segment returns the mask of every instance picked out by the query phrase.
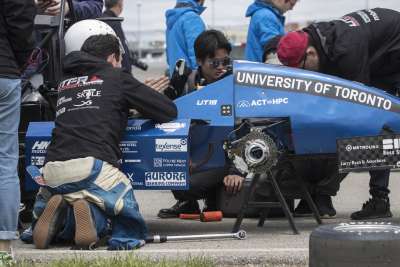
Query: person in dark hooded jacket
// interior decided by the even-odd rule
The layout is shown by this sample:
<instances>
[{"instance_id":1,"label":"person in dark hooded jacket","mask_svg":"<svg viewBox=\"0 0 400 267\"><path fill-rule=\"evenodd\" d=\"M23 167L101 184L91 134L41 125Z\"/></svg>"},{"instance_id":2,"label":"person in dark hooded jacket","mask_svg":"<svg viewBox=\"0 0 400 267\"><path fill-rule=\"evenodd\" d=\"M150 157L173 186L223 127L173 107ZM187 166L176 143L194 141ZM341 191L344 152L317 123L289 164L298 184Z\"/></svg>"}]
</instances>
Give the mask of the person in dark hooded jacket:
<instances>
[{"instance_id":1,"label":"person in dark hooded jacket","mask_svg":"<svg viewBox=\"0 0 400 267\"><path fill-rule=\"evenodd\" d=\"M278 47L278 56L281 62L285 65L324 73L363 83L370 86L378 87L392 94L396 94L397 89L400 88L400 13L391 9L375 8L376 9L362 10L351 13L337 20L312 24L301 31L289 33L280 40ZM370 193L373 197L364 204L361 210L352 214L351 218L356 220L376 218L391 217L388 189L390 170L370 171Z\"/></svg>"},{"instance_id":2,"label":"person in dark hooded jacket","mask_svg":"<svg viewBox=\"0 0 400 267\"><path fill-rule=\"evenodd\" d=\"M37 248L47 248L54 238L69 240L73 239L77 247L89 247L96 243L107 231L107 218L112 221L112 233L108 244L110 250L133 249L143 246L147 229L144 221L140 214L130 180L119 169L122 154L119 146L127 125L129 110L134 109L144 117L162 123L174 119L177 115L176 105L165 96L139 82L131 75L121 70L122 51L118 38L111 34L97 34L89 37L83 44L80 51L73 50L64 59L64 80L59 83L55 127L52 133L52 139L48 148L43 173L44 184L39 193L34 208L34 213L38 219L33 228L33 242Z\"/></svg>"},{"instance_id":3,"label":"person in dark hooded jacket","mask_svg":"<svg viewBox=\"0 0 400 267\"><path fill-rule=\"evenodd\" d=\"M184 59L188 67L192 70L198 69L194 49L194 43L197 37L206 29L205 25L200 16L205 9L203 6L205 0L177 0L175 8L166 11L166 22L167 26L166 35L166 46L167 62L171 76L176 62L180 59Z\"/></svg>"}]
</instances>

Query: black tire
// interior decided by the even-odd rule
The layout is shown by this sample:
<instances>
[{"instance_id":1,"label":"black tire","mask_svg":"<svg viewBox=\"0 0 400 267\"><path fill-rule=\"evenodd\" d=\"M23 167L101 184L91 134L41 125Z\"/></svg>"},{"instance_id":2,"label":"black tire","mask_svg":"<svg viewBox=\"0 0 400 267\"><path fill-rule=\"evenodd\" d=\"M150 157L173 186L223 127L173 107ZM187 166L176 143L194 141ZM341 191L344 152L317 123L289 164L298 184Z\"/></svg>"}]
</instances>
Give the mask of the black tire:
<instances>
[{"instance_id":1,"label":"black tire","mask_svg":"<svg viewBox=\"0 0 400 267\"><path fill-rule=\"evenodd\" d=\"M324 225L316 229L311 233L309 246L309 267L315 267L391 267L400 266L400 226L385 222L378 222L374 223L368 222L353 222L330 225Z\"/></svg>"}]
</instances>

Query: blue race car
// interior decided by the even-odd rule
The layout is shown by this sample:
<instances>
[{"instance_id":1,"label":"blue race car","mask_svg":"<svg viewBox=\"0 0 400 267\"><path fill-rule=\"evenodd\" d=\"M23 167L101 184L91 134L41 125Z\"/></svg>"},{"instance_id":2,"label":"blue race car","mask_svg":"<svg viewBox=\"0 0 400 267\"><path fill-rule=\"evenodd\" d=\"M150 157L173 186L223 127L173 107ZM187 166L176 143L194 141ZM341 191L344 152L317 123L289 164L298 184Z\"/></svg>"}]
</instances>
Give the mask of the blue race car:
<instances>
[{"instance_id":1,"label":"blue race car","mask_svg":"<svg viewBox=\"0 0 400 267\"><path fill-rule=\"evenodd\" d=\"M122 151L126 151L122 164L122 168L132 180L135 187L142 189L187 189L191 172L224 167L228 164L226 154L236 167L244 173L251 171L258 173L268 172L283 162L293 166L293 170L307 162L310 158L334 163L334 168L327 164L321 175L326 176L336 172L337 144L342 139L376 136L389 133L393 135L378 141L379 145L351 145L352 150L371 147L380 152L392 142L392 150L400 147L400 141L394 135L400 133L400 99L381 90L339 78L308 71L273 65L236 61L233 67L233 74L203 88L175 100L178 110L178 121L165 125L155 125L150 122L130 121L125 139L121 146ZM46 144L50 140L52 124L47 123L30 124L27 135L26 164L41 166L37 155L32 155L33 149L45 153ZM396 164L378 165L376 161L364 166L349 166L344 164L343 170L396 167ZM36 189L34 183L28 180L27 192Z\"/></svg>"}]
</instances>

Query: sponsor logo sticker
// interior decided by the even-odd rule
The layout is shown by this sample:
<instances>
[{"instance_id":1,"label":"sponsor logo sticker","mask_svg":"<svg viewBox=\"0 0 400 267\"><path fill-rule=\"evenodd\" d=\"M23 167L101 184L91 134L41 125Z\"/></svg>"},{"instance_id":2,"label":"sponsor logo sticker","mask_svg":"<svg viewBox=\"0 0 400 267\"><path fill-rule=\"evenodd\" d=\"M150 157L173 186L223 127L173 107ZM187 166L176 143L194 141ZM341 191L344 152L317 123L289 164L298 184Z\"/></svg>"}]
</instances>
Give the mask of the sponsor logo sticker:
<instances>
[{"instance_id":1,"label":"sponsor logo sticker","mask_svg":"<svg viewBox=\"0 0 400 267\"><path fill-rule=\"evenodd\" d=\"M154 168L169 167L179 168L183 168L186 167L187 160L185 159L176 159L158 158L154 158L153 160L153 164Z\"/></svg>"},{"instance_id":2,"label":"sponsor logo sticker","mask_svg":"<svg viewBox=\"0 0 400 267\"><path fill-rule=\"evenodd\" d=\"M199 106L216 106L218 104L218 100L212 99L211 100L207 99L208 100L204 99L202 100L197 100L196 105Z\"/></svg>"},{"instance_id":3,"label":"sponsor logo sticker","mask_svg":"<svg viewBox=\"0 0 400 267\"><path fill-rule=\"evenodd\" d=\"M257 99L249 101L245 100L242 100L238 102L237 107L240 108L260 107L261 106L276 105L287 104L289 103L289 99L287 98L273 98L271 99Z\"/></svg>"},{"instance_id":4,"label":"sponsor logo sticker","mask_svg":"<svg viewBox=\"0 0 400 267\"><path fill-rule=\"evenodd\" d=\"M186 127L186 123L172 122L169 123L157 124L156 123L155 128L156 128L161 130L167 133L172 133L178 130Z\"/></svg>"},{"instance_id":5,"label":"sponsor logo sticker","mask_svg":"<svg viewBox=\"0 0 400 267\"><path fill-rule=\"evenodd\" d=\"M400 149L400 139L383 139L382 142L383 146L383 150L389 150Z\"/></svg>"},{"instance_id":6,"label":"sponsor logo sticker","mask_svg":"<svg viewBox=\"0 0 400 267\"><path fill-rule=\"evenodd\" d=\"M50 141L36 141L32 147L32 153L46 153L46 151L50 143Z\"/></svg>"},{"instance_id":7,"label":"sponsor logo sticker","mask_svg":"<svg viewBox=\"0 0 400 267\"><path fill-rule=\"evenodd\" d=\"M380 148L380 146L378 145L346 145L345 150L351 152L349 151L366 150L375 150Z\"/></svg>"},{"instance_id":8,"label":"sponsor logo sticker","mask_svg":"<svg viewBox=\"0 0 400 267\"><path fill-rule=\"evenodd\" d=\"M187 152L187 141L186 137L185 139L179 138L181 139L155 139L155 151L158 152Z\"/></svg>"},{"instance_id":9,"label":"sponsor logo sticker","mask_svg":"<svg viewBox=\"0 0 400 267\"><path fill-rule=\"evenodd\" d=\"M145 172L145 185L148 186L186 186L186 173L184 172Z\"/></svg>"}]
</instances>

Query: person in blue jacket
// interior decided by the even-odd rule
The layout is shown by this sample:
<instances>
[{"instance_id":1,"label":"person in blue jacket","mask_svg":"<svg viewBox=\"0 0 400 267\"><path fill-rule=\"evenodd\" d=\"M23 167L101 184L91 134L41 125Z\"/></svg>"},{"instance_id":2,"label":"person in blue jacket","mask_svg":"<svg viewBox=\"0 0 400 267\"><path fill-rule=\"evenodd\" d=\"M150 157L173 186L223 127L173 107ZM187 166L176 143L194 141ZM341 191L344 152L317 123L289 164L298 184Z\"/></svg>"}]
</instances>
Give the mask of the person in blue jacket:
<instances>
[{"instance_id":1,"label":"person in blue jacket","mask_svg":"<svg viewBox=\"0 0 400 267\"><path fill-rule=\"evenodd\" d=\"M206 28L204 23L200 16L205 9L204 4L205 0L177 0L175 8L166 11L166 22L167 26L166 37L166 42L167 62L169 67L170 75L172 74L176 61L180 59L184 59L188 67L193 70L197 69L196 59L194 49L194 43L196 39Z\"/></svg>"},{"instance_id":2,"label":"person in blue jacket","mask_svg":"<svg viewBox=\"0 0 400 267\"><path fill-rule=\"evenodd\" d=\"M74 11L76 15L78 20L91 19L100 17L102 14L103 4L103 0L73 0ZM60 14L61 0L35 0L37 6L42 13L55 16ZM66 15L70 14L69 13L69 7L66 3L65 10Z\"/></svg>"},{"instance_id":3,"label":"person in blue jacket","mask_svg":"<svg viewBox=\"0 0 400 267\"><path fill-rule=\"evenodd\" d=\"M246 17L251 17L250 26L249 25L245 55L247 60L258 62L263 62L264 46L274 37L285 33L284 25L285 21L283 14L292 9L298 0L255 0L254 3L249 6L246 13Z\"/></svg>"}]
</instances>

